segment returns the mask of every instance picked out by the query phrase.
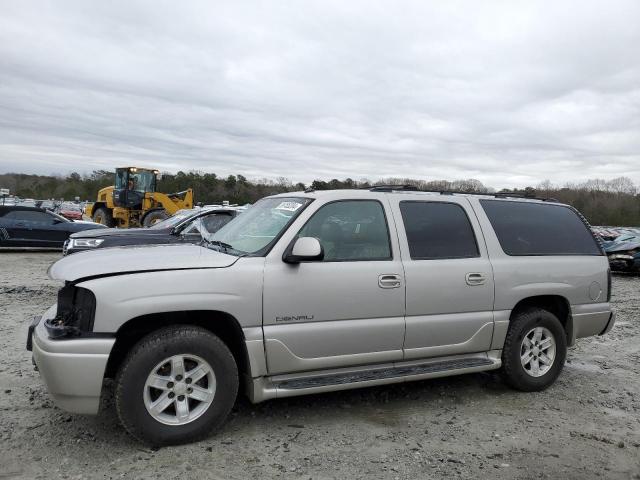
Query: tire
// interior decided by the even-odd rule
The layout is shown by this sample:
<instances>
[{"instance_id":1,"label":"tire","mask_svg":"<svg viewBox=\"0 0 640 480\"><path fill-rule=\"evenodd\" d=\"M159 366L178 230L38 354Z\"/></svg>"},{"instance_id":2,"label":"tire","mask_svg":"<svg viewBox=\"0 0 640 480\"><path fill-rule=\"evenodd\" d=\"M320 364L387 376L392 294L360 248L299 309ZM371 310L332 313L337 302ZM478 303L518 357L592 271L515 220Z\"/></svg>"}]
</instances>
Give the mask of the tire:
<instances>
[{"instance_id":1,"label":"tire","mask_svg":"<svg viewBox=\"0 0 640 480\"><path fill-rule=\"evenodd\" d=\"M543 390L552 385L561 372L565 362L567 350L566 332L557 317L548 311L538 308L531 308L518 313L512 321L507 334L502 354L502 370L506 383L515 389L523 391L538 391ZM536 332L542 334L542 342L536 339ZM525 335L529 340L533 331L533 341L525 342ZM535 347L535 341L543 345L542 349ZM522 354L526 354L525 360L521 360ZM551 339L551 344L547 344L547 338ZM526 366L522 364L528 360ZM536 363L538 367L536 372Z\"/></svg>"},{"instance_id":2,"label":"tire","mask_svg":"<svg viewBox=\"0 0 640 480\"><path fill-rule=\"evenodd\" d=\"M128 354L116 375L115 402L119 419L128 433L139 440L152 446L172 445L193 442L206 437L224 422L235 402L238 390L238 369L233 356L227 346L216 336L207 330L193 326L175 326L164 328L150 334L139 341ZM190 386L204 390L212 391L210 403L194 400L184 389ZM210 377L203 377L195 383L189 382L189 373L205 365L210 367L213 375L213 387ZM171 384L162 382L162 391L148 386L149 378L152 373L168 378ZM181 380L174 372L174 363L165 363L168 358L183 358L184 374ZM162 412L154 416L149 409L155 402L172 402ZM195 418L180 421L178 417L178 407L186 403L189 414ZM201 361L198 367L192 368L189 363ZM179 423L166 423L174 420Z\"/></svg>"},{"instance_id":3,"label":"tire","mask_svg":"<svg viewBox=\"0 0 640 480\"><path fill-rule=\"evenodd\" d=\"M151 210L143 217L142 222L143 227L149 227L160 221L161 221L169 217L165 210Z\"/></svg>"},{"instance_id":4,"label":"tire","mask_svg":"<svg viewBox=\"0 0 640 480\"><path fill-rule=\"evenodd\" d=\"M105 207L98 207L93 213L92 220L97 223L99 223L108 227L111 228L115 227L115 222L113 218L111 210Z\"/></svg>"}]
</instances>

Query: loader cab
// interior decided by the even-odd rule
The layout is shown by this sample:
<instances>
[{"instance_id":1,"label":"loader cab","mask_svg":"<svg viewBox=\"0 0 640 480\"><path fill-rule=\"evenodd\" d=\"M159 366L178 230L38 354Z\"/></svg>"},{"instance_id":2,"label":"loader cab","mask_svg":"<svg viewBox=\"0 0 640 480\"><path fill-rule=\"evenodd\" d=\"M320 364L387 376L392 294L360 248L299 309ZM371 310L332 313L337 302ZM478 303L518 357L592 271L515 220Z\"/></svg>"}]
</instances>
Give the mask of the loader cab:
<instances>
[{"instance_id":1,"label":"loader cab","mask_svg":"<svg viewBox=\"0 0 640 480\"><path fill-rule=\"evenodd\" d=\"M143 169L135 167L117 168L116 170L113 195L113 199L115 206L134 210L140 210L146 193L153 193L156 189L158 171L154 170Z\"/></svg>"}]
</instances>

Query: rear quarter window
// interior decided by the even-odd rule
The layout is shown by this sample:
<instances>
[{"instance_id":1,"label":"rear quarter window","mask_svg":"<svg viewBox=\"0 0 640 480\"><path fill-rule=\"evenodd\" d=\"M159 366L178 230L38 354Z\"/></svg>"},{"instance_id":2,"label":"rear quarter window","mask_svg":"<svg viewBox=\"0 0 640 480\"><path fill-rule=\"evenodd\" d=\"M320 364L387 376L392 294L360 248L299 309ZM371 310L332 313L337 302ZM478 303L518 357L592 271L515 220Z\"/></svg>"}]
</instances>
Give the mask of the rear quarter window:
<instances>
[{"instance_id":1,"label":"rear quarter window","mask_svg":"<svg viewBox=\"0 0 640 480\"><path fill-rule=\"evenodd\" d=\"M574 210L566 206L529 202L504 201L496 200L479 200L491 223L503 250L506 254L515 256L552 255L602 255L602 251L585 223Z\"/></svg>"}]
</instances>

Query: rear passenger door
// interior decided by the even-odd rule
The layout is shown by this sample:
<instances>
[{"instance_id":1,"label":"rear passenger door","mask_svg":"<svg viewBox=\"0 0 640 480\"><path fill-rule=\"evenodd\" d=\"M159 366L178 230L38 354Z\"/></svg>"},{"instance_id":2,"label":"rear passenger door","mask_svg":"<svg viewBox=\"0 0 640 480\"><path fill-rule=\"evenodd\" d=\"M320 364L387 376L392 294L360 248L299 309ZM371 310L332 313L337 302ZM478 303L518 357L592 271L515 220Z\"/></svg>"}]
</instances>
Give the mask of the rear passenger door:
<instances>
[{"instance_id":1,"label":"rear passenger door","mask_svg":"<svg viewBox=\"0 0 640 480\"><path fill-rule=\"evenodd\" d=\"M486 351L490 349L493 331L493 317L494 283L492 269L480 227L468 199L454 196L443 198L421 194L392 199L397 226L406 284L406 332L404 346L404 360Z\"/></svg>"}]
</instances>

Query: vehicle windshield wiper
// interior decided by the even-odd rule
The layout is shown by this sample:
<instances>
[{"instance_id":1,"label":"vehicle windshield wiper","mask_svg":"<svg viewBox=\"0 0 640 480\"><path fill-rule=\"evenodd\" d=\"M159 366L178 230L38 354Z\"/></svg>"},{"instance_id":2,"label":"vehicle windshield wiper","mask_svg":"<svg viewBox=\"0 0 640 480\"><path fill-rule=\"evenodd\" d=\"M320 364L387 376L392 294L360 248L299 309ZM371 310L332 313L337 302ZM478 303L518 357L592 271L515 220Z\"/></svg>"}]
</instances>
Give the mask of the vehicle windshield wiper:
<instances>
[{"instance_id":1,"label":"vehicle windshield wiper","mask_svg":"<svg viewBox=\"0 0 640 480\"><path fill-rule=\"evenodd\" d=\"M219 240L210 240L203 237L203 242L207 244L207 245L211 245L219 247L223 249L224 253L226 253L230 250L236 250L233 246L229 244Z\"/></svg>"}]
</instances>

